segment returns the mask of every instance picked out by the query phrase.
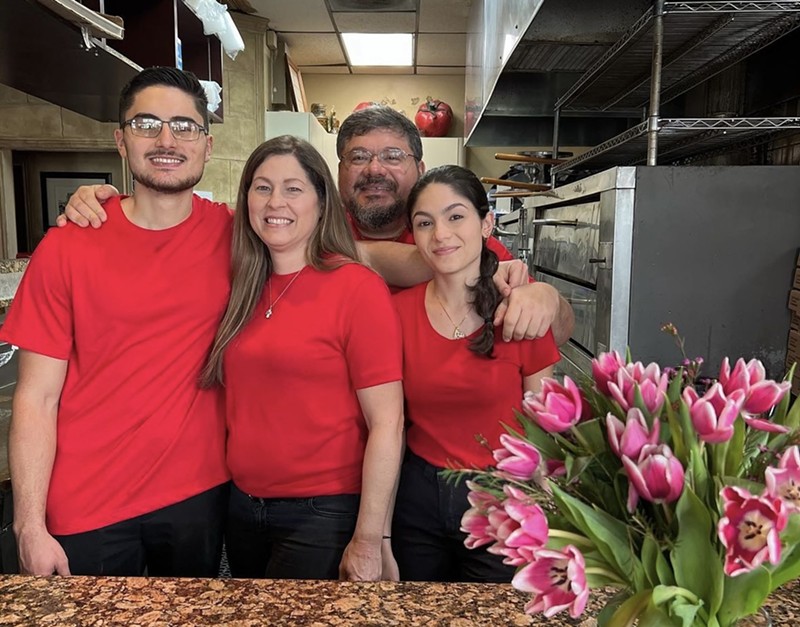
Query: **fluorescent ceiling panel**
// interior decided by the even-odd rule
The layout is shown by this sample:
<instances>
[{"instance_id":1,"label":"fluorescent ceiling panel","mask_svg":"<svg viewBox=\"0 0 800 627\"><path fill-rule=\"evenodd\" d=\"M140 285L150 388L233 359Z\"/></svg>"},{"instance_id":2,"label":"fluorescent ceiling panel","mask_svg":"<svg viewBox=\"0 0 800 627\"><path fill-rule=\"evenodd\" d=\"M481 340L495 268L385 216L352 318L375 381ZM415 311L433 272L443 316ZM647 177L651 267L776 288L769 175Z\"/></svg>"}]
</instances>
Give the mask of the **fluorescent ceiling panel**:
<instances>
[{"instance_id":1,"label":"fluorescent ceiling panel","mask_svg":"<svg viewBox=\"0 0 800 627\"><path fill-rule=\"evenodd\" d=\"M369 33L342 33L342 38L346 52L352 66L367 66L376 67L399 66L411 66L413 62L413 35L405 33L379 34Z\"/></svg>"}]
</instances>

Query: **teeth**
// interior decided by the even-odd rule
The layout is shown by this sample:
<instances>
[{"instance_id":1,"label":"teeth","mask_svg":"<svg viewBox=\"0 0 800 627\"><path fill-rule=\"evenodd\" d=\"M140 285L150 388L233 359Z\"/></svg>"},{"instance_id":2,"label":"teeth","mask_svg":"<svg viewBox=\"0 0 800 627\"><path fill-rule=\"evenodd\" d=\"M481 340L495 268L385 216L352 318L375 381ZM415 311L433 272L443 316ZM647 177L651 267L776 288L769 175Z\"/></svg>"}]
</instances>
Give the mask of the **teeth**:
<instances>
[{"instance_id":1,"label":"teeth","mask_svg":"<svg viewBox=\"0 0 800 627\"><path fill-rule=\"evenodd\" d=\"M287 225L292 223L292 219L284 218L271 217L266 219L268 224L281 225Z\"/></svg>"},{"instance_id":2,"label":"teeth","mask_svg":"<svg viewBox=\"0 0 800 627\"><path fill-rule=\"evenodd\" d=\"M156 157L152 159L155 163L159 164L170 165L175 165L181 163L181 160L176 158Z\"/></svg>"}]
</instances>

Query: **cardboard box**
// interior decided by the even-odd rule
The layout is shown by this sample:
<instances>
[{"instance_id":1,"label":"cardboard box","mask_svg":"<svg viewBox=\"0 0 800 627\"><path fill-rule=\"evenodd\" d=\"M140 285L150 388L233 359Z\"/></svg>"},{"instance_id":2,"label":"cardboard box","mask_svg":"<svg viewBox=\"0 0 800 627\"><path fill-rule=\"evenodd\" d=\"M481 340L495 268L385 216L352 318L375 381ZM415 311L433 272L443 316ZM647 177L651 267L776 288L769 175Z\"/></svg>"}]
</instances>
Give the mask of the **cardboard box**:
<instances>
[{"instance_id":1,"label":"cardboard box","mask_svg":"<svg viewBox=\"0 0 800 627\"><path fill-rule=\"evenodd\" d=\"M800 267L797 267L795 271L793 285L793 289L796 290L800 290Z\"/></svg>"},{"instance_id":2,"label":"cardboard box","mask_svg":"<svg viewBox=\"0 0 800 627\"><path fill-rule=\"evenodd\" d=\"M790 329L800 331L800 314L792 313L790 321Z\"/></svg>"},{"instance_id":3,"label":"cardboard box","mask_svg":"<svg viewBox=\"0 0 800 627\"><path fill-rule=\"evenodd\" d=\"M794 330L790 330L789 336L787 344L787 353L792 353L796 355L800 352L800 332Z\"/></svg>"}]
</instances>

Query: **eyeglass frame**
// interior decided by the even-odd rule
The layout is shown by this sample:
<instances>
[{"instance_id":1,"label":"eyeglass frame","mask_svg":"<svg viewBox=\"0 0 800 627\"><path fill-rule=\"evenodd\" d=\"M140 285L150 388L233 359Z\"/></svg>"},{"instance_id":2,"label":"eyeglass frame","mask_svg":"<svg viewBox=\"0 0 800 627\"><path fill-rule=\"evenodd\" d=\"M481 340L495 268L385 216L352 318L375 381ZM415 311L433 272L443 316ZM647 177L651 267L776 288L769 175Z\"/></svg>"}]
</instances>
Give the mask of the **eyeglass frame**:
<instances>
[{"instance_id":1,"label":"eyeglass frame","mask_svg":"<svg viewBox=\"0 0 800 627\"><path fill-rule=\"evenodd\" d=\"M185 118L181 117L168 120L164 120L151 115L137 115L123 122L120 127L123 129L127 126L131 128L131 132L134 136L152 139L156 138L162 133L164 124L167 125L174 139L180 141L196 141L200 139L201 133L208 136L209 130L206 126L190 118ZM134 130L136 128L134 124L136 120L151 120L160 124L157 133L151 136L139 134ZM173 127L173 123L186 123L188 122L196 126L198 130L198 135L194 138L186 138L178 137Z\"/></svg>"},{"instance_id":2,"label":"eyeglass frame","mask_svg":"<svg viewBox=\"0 0 800 627\"><path fill-rule=\"evenodd\" d=\"M341 161L349 168L358 167L362 168L367 167L372 163L373 159L377 158L380 164L384 167L391 169L398 169L406 165L408 156L417 162L421 161L421 158L400 148L394 147L390 147L384 148L378 152L373 152L364 148L360 148L356 147L341 155ZM403 154L403 162L397 165L385 164L380 155L388 151L395 151ZM349 162L350 157L355 151L369 155L369 159L366 163L359 165L355 165Z\"/></svg>"}]
</instances>

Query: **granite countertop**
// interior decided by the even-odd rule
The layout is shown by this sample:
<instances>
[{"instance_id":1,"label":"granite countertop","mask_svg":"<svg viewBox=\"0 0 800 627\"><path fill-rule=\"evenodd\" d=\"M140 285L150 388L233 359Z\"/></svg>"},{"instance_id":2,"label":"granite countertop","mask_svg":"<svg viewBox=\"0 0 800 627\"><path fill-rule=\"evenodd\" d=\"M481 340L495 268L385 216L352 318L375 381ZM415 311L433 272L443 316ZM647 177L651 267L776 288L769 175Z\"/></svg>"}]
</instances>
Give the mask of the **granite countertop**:
<instances>
[{"instance_id":1,"label":"granite countertop","mask_svg":"<svg viewBox=\"0 0 800 627\"><path fill-rule=\"evenodd\" d=\"M170 627L217 625L252 627L266 625L349 626L417 625L454 627L547 625L551 626L594 627L595 621L587 616L573 621L564 613L551 619L523 614L526 596L503 584L448 584L405 582L397 583L385 582L357 583L325 581L82 577L32 577L16 575L0 575L0 626L87 626ZM800 623L800 584L793 582L771 596L768 605L774 626L793 626ZM598 611L601 600L595 596L590 603L590 611Z\"/></svg>"},{"instance_id":2,"label":"granite countertop","mask_svg":"<svg viewBox=\"0 0 800 627\"><path fill-rule=\"evenodd\" d=\"M28 265L29 259L0 259L0 309L5 310L10 304L23 274Z\"/></svg>"}]
</instances>

